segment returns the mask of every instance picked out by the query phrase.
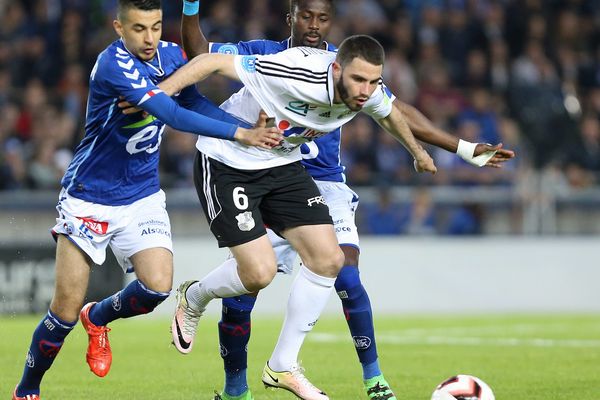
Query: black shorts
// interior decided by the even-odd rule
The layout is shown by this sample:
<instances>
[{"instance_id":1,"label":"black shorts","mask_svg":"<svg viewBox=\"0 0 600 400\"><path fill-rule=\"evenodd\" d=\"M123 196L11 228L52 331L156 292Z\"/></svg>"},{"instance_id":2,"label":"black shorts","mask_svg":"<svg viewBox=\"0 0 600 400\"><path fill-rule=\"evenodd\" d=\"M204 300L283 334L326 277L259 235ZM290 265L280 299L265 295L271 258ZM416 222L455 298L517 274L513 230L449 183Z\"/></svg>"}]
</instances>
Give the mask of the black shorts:
<instances>
[{"instance_id":1,"label":"black shorts","mask_svg":"<svg viewBox=\"0 0 600 400\"><path fill-rule=\"evenodd\" d=\"M218 241L219 247L230 247L242 244L258 238L266 233L265 224L278 234L288 228L306 225L333 224L328 208L314 181L299 162L261 170L241 170L230 167L199 152L196 156L194 168L194 181L198 196L203 208L211 230Z\"/></svg>"}]
</instances>

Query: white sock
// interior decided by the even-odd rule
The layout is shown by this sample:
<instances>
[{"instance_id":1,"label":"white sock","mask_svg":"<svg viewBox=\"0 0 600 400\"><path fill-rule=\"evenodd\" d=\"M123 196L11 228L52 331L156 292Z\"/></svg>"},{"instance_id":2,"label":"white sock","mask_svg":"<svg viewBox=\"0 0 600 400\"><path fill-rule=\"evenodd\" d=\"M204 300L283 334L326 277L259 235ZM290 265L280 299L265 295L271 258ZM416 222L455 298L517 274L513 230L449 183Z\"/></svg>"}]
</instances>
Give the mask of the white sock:
<instances>
[{"instance_id":1,"label":"white sock","mask_svg":"<svg viewBox=\"0 0 600 400\"><path fill-rule=\"evenodd\" d=\"M282 329L277 343L269 361L269 367L275 371L290 371L297 361L300 349L307 334L313 327L320 316L330 297L336 279L321 276L314 273L303 265L292 285L287 305L286 315Z\"/></svg>"},{"instance_id":2,"label":"white sock","mask_svg":"<svg viewBox=\"0 0 600 400\"><path fill-rule=\"evenodd\" d=\"M216 298L227 298L250 293L244 286L238 274L236 259L232 258L227 260L208 274L200 281L190 286L187 290L185 295L189 303L199 310L204 310L210 301Z\"/></svg>"}]
</instances>

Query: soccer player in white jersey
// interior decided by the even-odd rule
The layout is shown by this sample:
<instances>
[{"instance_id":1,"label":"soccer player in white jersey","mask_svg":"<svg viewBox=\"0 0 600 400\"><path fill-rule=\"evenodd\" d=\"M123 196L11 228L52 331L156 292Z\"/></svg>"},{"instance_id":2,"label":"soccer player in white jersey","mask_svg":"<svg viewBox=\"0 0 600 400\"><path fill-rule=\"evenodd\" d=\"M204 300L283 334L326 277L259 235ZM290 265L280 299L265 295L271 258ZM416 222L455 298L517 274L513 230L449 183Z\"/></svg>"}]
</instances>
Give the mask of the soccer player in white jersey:
<instances>
[{"instance_id":1,"label":"soccer player in white jersey","mask_svg":"<svg viewBox=\"0 0 600 400\"><path fill-rule=\"evenodd\" d=\"M158 149L165 123L184 131L267 148L280 142L278 130L262 128L250 130L237 126L242 123L205 100L194 88L182 88L176 102L155 86L187 61L185 55L176 44L160 41L162 17L160 0L119 0L115 30L121 38L110 45L101 53L91 74L86 121L86 132L63 179L57 210L59 214L52 232L57 242L55 292L48 311L34 331L21 380L13 392L12 400L39 400L41 381L79 317L90 338L86 358L91 371L102 378L110 371L112 356L107 334L109 322L150 312L169 295L172 283L172 248L170 222L165 207L165 196L158 183ZM97 303L89 303L82 309L92 263L103 264L109 244L123 269L135 272L138 278L118 293ZM120 96L147 112L126 117L116 107ZM181 108L177 103L190 107L194 112ZM217 118L212 119L196 112Z\"/></svg>"},{"instance_id":2,"label":"soccer player in white jersey","mask_svg":"<svg viewBox=\"0 0 600 400\"><path fill-rule=\"evenodd\" d=\"M336 230L337 239L345 256L344 264L335 283L335 288L341 300L345 316L353 339L361 337L369 340L353 340L363 371L363 380L366 393L371 398L395 400L395 396L380 370L371 308L368 295L361 282L358 269L359 243L354 217L359 198L345 183L344 169L340 159L340 129L302 146L303 165L315 180L328 205ZM336 47L325 41L334 20L333 0L291 0L287 22L291 30L291 36L284 41L261 40L242 41L237 43L222 43L208 42L198 24L199 1L185 1L182 20L182 41L187 54L192 58L200 53L213 52L235 54L273 54L295 46L307 46L335 51ZM223 310L221 319L218 324L220 344L225 370L225 388L215 399L252 399L246 379L247 359L247 345L249 341L251 328L251 313L257 293L223 299ZM392 103L403 112L406 120L416 138L453 152L458 150L459 140L454 136L436 128L415 108L396 99ZM296 254L287 241L267 230L274 246L280 271L290 273ZM495 155L487 161L487 166L498 167L500 163L514 157L514 153L498 145L476 144L474 154L460 153L467 159L488 152L498 151ZM285 375L277 380L278 385L286 385L285 381L296 377ZM175 347L184 353L188 353L190 348ZM179 338L173 338L176 345ZM277 359L277 349L273 355ZM181 286L186 287L190 281Z\"/></svg>"},{"instance_id":3,"label":"soccer player in white jersey","mask_svg":"<svg viewBox=\"0 0 600 400\"><path fill-rule=\"evenodd\" d=\"M212 298L234 296L255 291L270 282L277 268L270 243L265 234L264 223L291 242L298 251L304 264L293 285L289 299L286 324L291 330L282 334L285 358L270 360L265 372L282 371L292 374L297 371L296 358L304 337L314 324L326 302L337 276L340 249L334 235L333 239L335 250L331 247L332 234L331 219L322 197L310 179L303 184L300 197L290 191L299 185L279 171L294 170L296 180L306 175L299 162L301 158L300 145L337 129L361 111L368 113L404 144L414 157L417 171L436 172L433 161L415 140L398 110L392 107L392 99L381 83L384 52L379 43L369 36L355 36L345 40L337 54L307 47L299 47L269 56L234 56L218 54L202 54L160 86L168 93L179 91L179 86L192 83L216 71L243 82L246 86L242 93L232 98L221 107L241 119L253 120L262 107L284 133L285 138L280 145L268 151L247 148L216 139L198 139L199 159L196 174L197 188L211 227L221 246L229 246L238 264L237 269L234 260L228 260L199 283L183 288L180 292L180 304L173 325L175 343L185 351L189 352L198 317ZM327 399L324 394L301 378L301 372L295 379L303 384L284 387L305 399ZM336 268L316 270L320 258L336 253ZM256 261L251 263L240 256L250 260L269 257L267 267ZM240 254L240 245L253 249L252 253ZM321 225L309 225L315 218ZM326 218L320 212L327 211Z\"/></svg>"}]
</instances>

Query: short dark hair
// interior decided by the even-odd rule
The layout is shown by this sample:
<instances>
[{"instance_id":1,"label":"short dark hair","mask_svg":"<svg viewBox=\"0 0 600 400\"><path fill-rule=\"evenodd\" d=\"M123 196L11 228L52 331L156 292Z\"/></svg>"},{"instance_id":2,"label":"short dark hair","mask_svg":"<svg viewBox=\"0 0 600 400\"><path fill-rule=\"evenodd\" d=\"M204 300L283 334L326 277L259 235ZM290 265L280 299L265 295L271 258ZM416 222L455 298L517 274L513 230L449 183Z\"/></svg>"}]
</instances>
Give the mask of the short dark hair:
<instances>
[{"instance_id":1,"label":"short dark hair","mask_svg":"<svg viewBox=\"0 0 600 400\"><path fill-rule=\"evenodd\" d=\"M154 10L161 9L161 0L118 0L117 15L118 18L121 19L124 12L128 10L133 8L143 10Z\"/></svg>"},{"instance_id":2,"label":"short dark hair","mask_svg":"<svg viewBox=\"0 0 600 400\"><path fill-rule=\"evenodd\" d=\"M303 0L290 0L289 5L289 10L290 14L293 14L298 7L300 2L305 1ZM329 3L330 3L332 10L334 10L334 0L323 0L325 1Z\"/></svg>"},{"instance_id":3,"label":"short dark hair","mask_svg":"<svg viewBox=\"0 0 600 400\"><path fill-rule=\"evenodd\" d=\"M341 44L338 50L336 60L342 67L351 62L355 58L361 58L374 65L384 65L385 54L384 49L378 41L369 35L354 35L345 39Z\"/></svg>"}]
</instances>

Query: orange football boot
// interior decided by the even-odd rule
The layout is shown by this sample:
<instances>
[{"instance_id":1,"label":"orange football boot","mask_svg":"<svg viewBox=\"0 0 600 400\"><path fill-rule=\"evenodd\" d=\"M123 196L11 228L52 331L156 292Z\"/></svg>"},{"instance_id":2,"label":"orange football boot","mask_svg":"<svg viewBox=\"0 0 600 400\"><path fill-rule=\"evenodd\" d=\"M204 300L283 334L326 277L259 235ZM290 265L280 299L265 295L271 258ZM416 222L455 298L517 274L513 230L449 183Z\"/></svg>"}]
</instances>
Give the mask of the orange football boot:
<instances>
[{"instance_id":1,"label":"orange football boot","mask_svg":"<svg viewBox=\"0 0 600 400\"><path fill-rule=\"evenodd\" d=\"M108 336L110 329L106 326L97 326L92 323L89 318L89 311L96 302L90 302L83 307L80 313L80 319L82 324L88 335L88 346L86 356L86 360L92 372L99 377L103 377L107 375L110 369L112 361L112 354Z\"/></svg>"}]
</instances>

